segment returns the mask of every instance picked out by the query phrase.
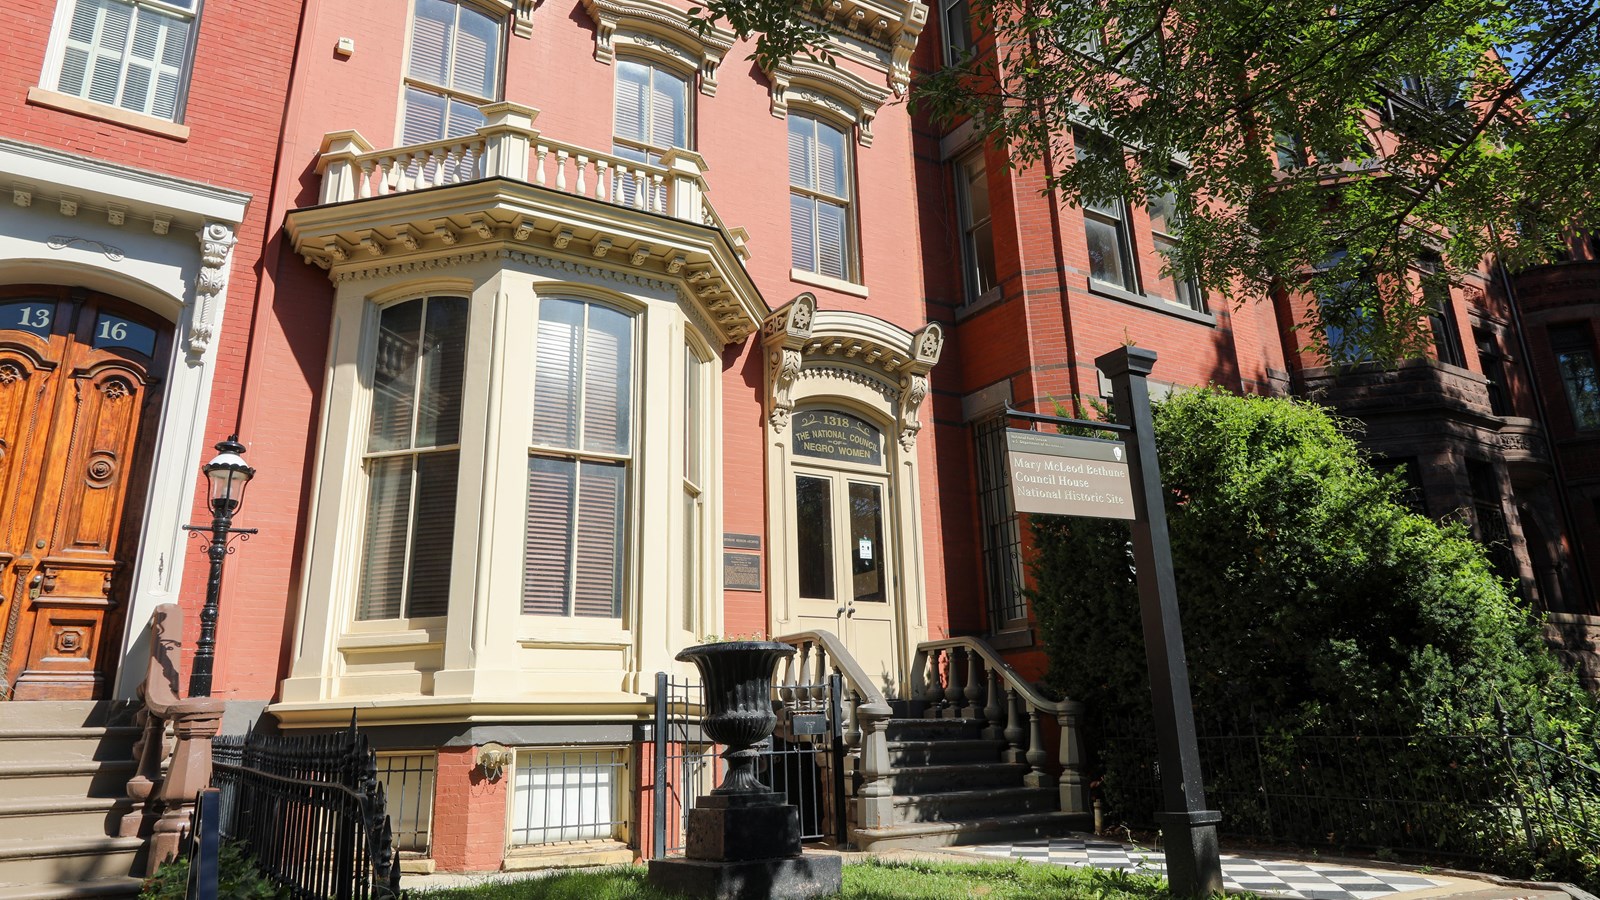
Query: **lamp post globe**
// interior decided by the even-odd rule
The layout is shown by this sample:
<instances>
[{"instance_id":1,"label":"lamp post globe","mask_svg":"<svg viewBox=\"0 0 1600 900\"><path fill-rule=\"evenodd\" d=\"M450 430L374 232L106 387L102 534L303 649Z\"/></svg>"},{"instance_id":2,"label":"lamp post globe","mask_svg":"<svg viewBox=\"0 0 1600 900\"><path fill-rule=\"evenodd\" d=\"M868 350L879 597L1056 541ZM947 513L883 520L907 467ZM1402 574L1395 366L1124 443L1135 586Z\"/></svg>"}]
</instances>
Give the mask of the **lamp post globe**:
<instances>
[{"instance_id":1,"label":"lamp post globe","mask_svg":"<svg viewBox=\"0 0 1600 900\"><path fill-rule=\"evenodd\" d=\"M185 526L189 531L210 531L206 550L210 565L205 602L200 615L200 630L190 676L189 693L190 697L209 697L211 692L223 565L231 535L250 535L257 530L232 528L232 520L242 506L245 490L256 471L242 459L246 449L235 434L215 445L218 454L201 468L208 485L208 505L213 517L211 526Z\"/></svg>"}]
</instances>

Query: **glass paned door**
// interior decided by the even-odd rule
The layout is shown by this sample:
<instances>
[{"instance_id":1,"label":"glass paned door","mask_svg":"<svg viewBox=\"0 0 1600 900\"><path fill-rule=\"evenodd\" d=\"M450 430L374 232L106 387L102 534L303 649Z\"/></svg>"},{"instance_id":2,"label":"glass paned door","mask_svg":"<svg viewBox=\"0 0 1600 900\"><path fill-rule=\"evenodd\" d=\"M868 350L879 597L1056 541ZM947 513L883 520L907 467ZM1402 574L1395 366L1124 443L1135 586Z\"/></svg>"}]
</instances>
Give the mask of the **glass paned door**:
<instances>
[{"instance_id":1,"label":"glass paned door","mask_svg":"<svg viewBox=\"0 0 1600 900\"><path fill-rule=\"evenodd\" d=\"M856 659L887 688L896 681L896 624L891 590L894 584L886 478L842 472L808 471L794 475L795 544L795 583L801 628L827 630L837 634Z\"/></svg>"}]
</instances>

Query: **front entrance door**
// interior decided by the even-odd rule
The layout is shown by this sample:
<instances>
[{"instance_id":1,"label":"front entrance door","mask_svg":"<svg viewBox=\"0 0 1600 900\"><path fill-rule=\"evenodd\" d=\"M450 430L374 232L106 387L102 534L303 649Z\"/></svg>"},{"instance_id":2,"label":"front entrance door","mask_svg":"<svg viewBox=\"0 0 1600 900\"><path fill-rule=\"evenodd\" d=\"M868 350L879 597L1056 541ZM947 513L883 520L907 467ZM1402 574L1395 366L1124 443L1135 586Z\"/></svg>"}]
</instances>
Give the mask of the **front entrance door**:
<instances>
[{"instance_id":1,"label":"front entrance door","mask_svg":"<svg viewBox=\"0 0 1600 900\"><path fill-rule=\"evenodd\" d=\"M898 677L893 565L887 479L881 476L796 467L794 471L796 558L793 570L797 579L798 614L805 628L834 631L871 677L892 696Z\"/></svg>"},{"instance_id":2,"label":"front entrance door","mask_svg":"<svg viewBox=\"0 0 1600 900\"><path fill-rule=\"evenodd\" d=\"M0 288L0 699L87 699L102 696L120 649L120 627L134 557L153 434L159 411L158 364L169 351L171 324L123 301L76 288Z\"/></svg>"}]
</instances>

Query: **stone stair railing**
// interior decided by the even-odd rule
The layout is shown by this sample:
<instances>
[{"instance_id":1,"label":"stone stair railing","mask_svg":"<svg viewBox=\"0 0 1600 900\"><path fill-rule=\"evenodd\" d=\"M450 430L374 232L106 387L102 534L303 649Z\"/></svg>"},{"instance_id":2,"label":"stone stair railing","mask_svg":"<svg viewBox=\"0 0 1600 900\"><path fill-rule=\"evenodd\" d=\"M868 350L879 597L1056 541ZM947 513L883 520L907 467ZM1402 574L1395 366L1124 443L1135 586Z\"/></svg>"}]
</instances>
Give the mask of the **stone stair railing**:
<instances>
[{"instance_id":1,"label":"stone stair railing","mask_svg":"<svg viewBox=\"0 0 1600 900\"><path fill-rule=\"evenodd\" d=\"M856 782L850 818L851 829L874 829L890 825L893 813L893 793L887 731L893 710L882 692L834 633L818 630L792 634L774 638L797 648L796 654L789 659L775 687L777 695L787 703L799 705L819 703L823 698L810 696L812 690L820 695L831 674L841 675L844 695L840 698L841 726L849 763L861 778Z\"/></svg>"},{"instance_id":2,"label":"stone stair railing","mask_svg":"<svg viewBox=\"0 0 1600 900\"><path fill-rule=\"evenodd\" d=\"M507 101L481 106L487 122L473 135L377 151L355 130L325 134L318 167L323 176L320 203L328 204L408 192L491 177L504 177L611 204L721 228L728 232L706 199L705 162L697 153L676 148L664 154L659 164L629 160L617 155L550 139L532 127L539 110Z\"/></svg>"},{"instance_id":3,"label":"stone stair railing","mask_svg":"<svg viewBox=\"0 0 1600 900\"><path fill-rule=\"evenodd\" d=\"M208 697L183 698L178 694L182 651L183 612L175 603L157 606L151 620L150 660L146 676L138 691L142 703L135 722L143 729L134 747L135 772L128 784L127 794L135 803L119 824L119 836L149 838L148 869L152 874L161 863L176 857L188 835L197 794L211 783L212 742L220 728L225 701ZM170 723L172 740L167 740Z\"/></svg>"},{"instance_id":4,"label":"stone stair railing","mask_svg":"<svg viewBox=\"0 0 1600 900\"><path fill-rule=\"evenodd\" d=\"M987 739L1002 739L1007 743L1001 759L1008 763L1025 763L1030 767L1023 783L1029 787L1048 787L1052 778L1044 769L1048 760L1042 718L1053 718L1060 731L1058 761L1062 772L1055 780L1059 790L1061 812L1079 814L1089 812L1080 727L1082 704L1078 701L1049 699L1022 677L985 642L975 637L959 637L920 643L912 665L912 696L923 701L925 718L961 718L986 720L983 736Z\"/></svg>"}]
</instances>

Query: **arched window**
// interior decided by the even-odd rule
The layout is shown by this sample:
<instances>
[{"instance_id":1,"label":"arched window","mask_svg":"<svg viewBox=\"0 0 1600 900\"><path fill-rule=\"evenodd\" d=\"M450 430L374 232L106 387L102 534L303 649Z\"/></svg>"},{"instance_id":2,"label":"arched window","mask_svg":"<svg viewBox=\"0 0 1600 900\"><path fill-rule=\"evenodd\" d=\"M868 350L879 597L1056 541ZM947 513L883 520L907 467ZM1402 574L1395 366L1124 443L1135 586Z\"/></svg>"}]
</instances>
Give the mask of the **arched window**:
<instances>
[{"instance_id":1,"label":"arched window","mask_svg":"<svg viewBox=\"0 0 1600 900\"><path fill-rule=\"evenodd\" d=\"M368 494L357 619L386 619L444 615L447 609L453 540L468 302L464 297L425 297L387 306L380 314L365 465Z\"/></svg>"},{"instance_id":2,"label":"arched window","mask_svg":"<svg viewBox=\"0 0 1600 900\"><path fill-rule=\"evenodd\" d=\"M629 471L633 453L634 317L598 302L548 298L540 301L533 396L533 431L529 453L522 612L532 615L620 618L624 588L625 528L629 503Z\"/></svg>"}]
</instances>

